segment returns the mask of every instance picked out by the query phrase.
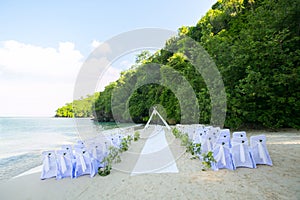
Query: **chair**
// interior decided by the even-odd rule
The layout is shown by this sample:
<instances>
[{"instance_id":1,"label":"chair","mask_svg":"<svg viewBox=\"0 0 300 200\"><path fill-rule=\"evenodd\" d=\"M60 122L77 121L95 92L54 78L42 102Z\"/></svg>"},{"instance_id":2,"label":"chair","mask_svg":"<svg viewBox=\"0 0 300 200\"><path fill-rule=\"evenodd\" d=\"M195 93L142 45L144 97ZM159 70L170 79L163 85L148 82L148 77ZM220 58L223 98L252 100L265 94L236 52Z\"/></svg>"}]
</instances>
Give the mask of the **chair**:
<instances>
[{"instance_id":1,"label":"chair","mask_svg":"<svg viewBox=\"0 0 300 200\"><path fill-rule=\"evenodd\" d=\"M120 148L121 142L122 139L117 135L113 135L109 137L111 138L110 139L113 146L117 148Z\"/></svg>"},{"instance_id":2,"label":"chair","mask_svg":"<svg viewBox=\"0 0 300 200\"><path fill-rule=\"evenodd\" d=\"M196 132L195 132L193 136L192 142L195 143L200 143L200 133Z\"/></svg>"},{"instance_id":3,"label":"chair","mask_svg":"<svg viewBox=\"0 0 300 200\"><path fill-rule=\"evenodd\" d=\"M95 145L91 145L90 149L89 149L92 160L92 166L96 174L98 171L99 167L104 167L104 164L102 162L106 155L104 151L101 149L103 149L101 145L97 144L93 144Z\"/></svg>"},{"instance_id":4,"label":"chair","mask_svg":"<svg viewBox=\"0 0 300 200\"><path fill-rule=\"evenodd\" d=\"M202 125L198 125L196 126L195 127L195 132L202 132L204 130L204 126Z\"/></svg>"},{"instance_id":5,"label":"chair","mask_svg":"<svg viewBox=\"0 0 300 200\"><path fill-rule=\"evenodd\" d=\"M213 150L213 148L212 137L206 134L205 135L205 131L201 138L201 151L202 153L206 153Z\"/></svg>"},{"instance_id":6,"label":"chair","mask_svg":"<svg viewBox=\"0 0 300 200\"><path fill-rule=\"evenodd\" d=\"M61 148L62 150L66 150L70 155L72 155L73 160L74 158L74 153L73 155L72 145L62 145Z\"/></svg>"},{"instance_id":7,"label":"chair","mask_svg":"<svg viewBox=\"0 0 300 200\"><path fill-rule=\"evenodd\" d=\"M217 139L218 139L220 131L220 128L218 127L211 127L207 132L208 139L209 139L212 145L212 149L213 148L215 144Z\"/></svg>"},{"instance_id":8,"label":"chair","mask_svg":"<svg viewBox=\"0 0 300 200\"><path fill-rule=\"evenodd\" d=\"M211 131L213 135L218 137L219 135L221 130L220 127L213 127L209 130Z\"/></svg>"},{"instance_id":9,"label":"chair","mask_svg":"<svg viewBox=\"0 0 300 200\"><path fill-rule=\"evenodd\" d=\"M206 138L206 133L203 129L202 132L199 133L200 137L199 136L200 142L200 144L203 144Z\"/></svg>"},{"instance_id":10,"label":"chair","mask_svg":"<svg viewBox=\"0 0 300 200\"><path fill-rule=\"evenodd\" d=\"M256 164L252 156L252 154L249 148L247 138L232 138L232 156L235 167L243 167L252 168L256 168Z\"/></svg>"},{"instance_id":11,"label":"chair","mask_svg":"<svg viewBox=\"0 0 300 200\"><path fill-rule=\"evenodd\" d=\"M270 157L269 153L266 146L266 136L264 135L259 135L255 136L251 136L250 139L250 144L252 151L253 157L257 165L258 164L264 164L272 166L272 161Z\"/></svg>"},{"instance_id":12,"label":"chair","mask_svg":"<svg viewBox=\"0 0 300 200\"><path fill-rule=\"evenodd\" d=\"M202 126L198 126L195 128L195 132L193 136L193 143L198 143L202 144L204 142L203 140L203 136L205 135L204 131L204 127Z\"/></svg>"},{"instance_id":13,"label":"chair","mask_svg":"<svg viewBox=\"0 0 300 200\"><path fill-rule=\"evenodd\" d=\"M192 141L194 143L200 143L201 139L200 138L200 131L202 130L195 130L195 132L193 136Z\"/></svg>"},{"instance_id":14,"label":"chair","mask_svg":"<svg viewBox=\"0 0 300 200\"><path fill-rule=\"evenodd\" d=\"M194 127L191 125L189 125L186 130L186 134L188 135L189 140L192 140L194 136L195 132L195 127Z\"/></svg>"},{"instance_id":15,"label":"chair","mask_svg":"<svg viewBox=\"0 0 300 200\"><path fill-rule=\"evenodd\" d=\"M56 177L57 173L57 165L55 151L45 151L43 152L42 153L43 159L43 163L42 168L41 177L40 177L42 180L50 178Z\"/></svg>"},{"instance_id":16,"label":"chair","mask_svg":"<svg viewBox=\"0 0 300 200\"><path fill-rule=\"evenodd\" d=\"M218 139L213 150L213 155L216 161L217 162L212 164L212 169L216 171L220 169L224 168L232 170L235 170L236 168L234 164L232 159L232 155L230 151L228 139Z\"/></svg>"},{"instance_id":17,"label":"chair","mask_svg":"<svg viewBox=\"0 0 300 200\"><path fill-rule=\"evenodd\" d=\"M58 167L57 172L57 179L61 179L66 177L70 177L73 178L74 176L74 166L73 153L68 150L62 149L64 150L58 150L56 151Z\"/></svg>"},{"instance_id":18,"label":"chair","mask_svg":"<svg viewBox=\"0 0 300 200\"><path fill-rule=\"evenodd\" d=\"M120 146L121 146L122 138L123 140L124 136L125 135L119 134L116 135L117 139L117 145Z\"/></svg>"},{"instance_id":19,"label":"chair","mask_svg":"<svg viewBox=\"0 0 300 200\"><path fill-rule=\"evenodd\" d=\"M75 150L75 154L76 162L74 176L76 178L79 176L85 175L89 175L92 177L96 174L95 171L96 165L95 167L95 162L92 161L92 159L89 154L85 149L77 148Z\"/></svg>"},{"instance_id":20,"label":"chair","mask_svg":"<svg viewBox=\"0 0 300 200\"><path fill-rule=\"evenodd\" d=\"M78 141L76 142L78 143L74 144L73 149L85 149L86 147L83 141Z\"/></svg>"},{"instance_id":21,"label":"chair","mask_svg":"<svg viewBox=\"0 0 300 200\"><path fill-rule=\"evenodd\" d=\"M228 129L221 129L220 131L219 138L225 138L229 137L230 139L230 130Z\"/></svg>"},{"instance_id":22,"label":"chair","mask_svg":"<svg viewBox=\"0 0 300 200\"><path fill-rule=\"evenodd\" d=\"M232 137L233 138L246 138L247 136L246 137L246 132L244 131L239 131L237 132L233 132Z\"/></svg>"},{"instance_id":23,"label":"chair","mask_svg":"<svg viewBox=\"0 0 300 200\"><path fill-rule=\"evenodd\" d=\"M229 147L231 148L230 134L230 130L228 129L221 129L220 132L218 139L228 139L229 143Z\"/></svg>"}]
</instances>

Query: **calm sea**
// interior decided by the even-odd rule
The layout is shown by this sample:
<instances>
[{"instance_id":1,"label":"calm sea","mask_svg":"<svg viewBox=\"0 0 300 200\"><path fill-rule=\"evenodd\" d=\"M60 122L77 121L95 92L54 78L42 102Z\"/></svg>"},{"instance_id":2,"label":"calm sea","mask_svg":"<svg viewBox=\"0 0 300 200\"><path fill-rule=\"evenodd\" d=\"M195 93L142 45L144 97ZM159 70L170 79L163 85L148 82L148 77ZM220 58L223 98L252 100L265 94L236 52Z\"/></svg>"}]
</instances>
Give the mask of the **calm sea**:
<instances>
[{"instance_id":1,"label":"calm sea","mask_svg":"<svg viewBox=\"0 0 300 200\"><path fill-rule=\"evenodd\" d=\"M59 148L63 144L72 144L80 140L84 140L94 136L103 130L111 129L118 127L113 123L96 123L90 119L55 118L15 118L10 117L6 118L0 118L0 181L9 179L42 164L41 152L45 150L54 150ZM129 126L133 124L125 124L121 126Z\"/></svg>"}]
</instances>

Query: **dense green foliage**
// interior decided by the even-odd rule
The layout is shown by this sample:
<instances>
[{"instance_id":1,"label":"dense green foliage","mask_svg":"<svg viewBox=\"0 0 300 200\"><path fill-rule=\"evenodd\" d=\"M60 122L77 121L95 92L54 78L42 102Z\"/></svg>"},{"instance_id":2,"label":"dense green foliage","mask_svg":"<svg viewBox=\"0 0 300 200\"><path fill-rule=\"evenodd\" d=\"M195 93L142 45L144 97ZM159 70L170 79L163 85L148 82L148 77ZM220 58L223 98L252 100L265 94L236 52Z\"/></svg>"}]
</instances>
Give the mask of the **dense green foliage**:
<instances>
[{"instance_id":1,"label":"dense green foliage","mask_svg":"<svg viewBox=\"0 0 300 200\"><path fill-rule=\"evenodd\" d=\"M227 94L227 111L226 126L235 127L246 124L258 124L273 128L285 126L292 127L299 127L299 116L300 106L299 102L300 92L299 88L300 76L299 24L299 1L286 0L242 1L227 1L215 4L212 10L203 18L199 22L195 27L188 28L187 34L200 42L214 59L222 75Z\"/></svg>"},{"instance_id":2,"label":"dense green foliage","mask_svg":"<svg viewBox=\"0 0 300 200\"><path fill-rule=\"evenodd\" d=\"M93 117L94 115L93 110L94 112L94 108L93 108L95 100L99 97L99 93L95 93L94 95L90 95L85 98L82 98L78 100L74 100L72 103L68 103L64 106L56 110L56 117Z\"/></svg>"},{"instance_id":3,"label":"dense green foliage","mask_svg":"<svg viewBox=\"0 0 300 200\"><path fill-rule=\"evenodd\" d=\"M299 100L300 94L300 53L299 44L300 36L299 15L300 5L299 0L219 0L194 27L181 27L177 36L168 40L164 48L151 55L144 52L136 58L137 63L129 70L122 73L120 79L106 87L95 103L96 118L100 121L123 121L146 122L149 117L149 109L154 105L162 105L166 112L166 118L169 123L189 122L188 119L193 118L192 113L181 113L181 106L191 107L193 103L189 102L180 102L174 92L178 95L187 96L181 84L176 84L174 88L166 87L163 83L177 78L176 73L185 78L191 86L196 96L200 112L198 122L204 124L211 123L211 94L202 76L195 69L187 57L197 50L188 41L187 36L198 42L208 53L215 63L222 76L227 96L227 106L225 126L232 128L249 125L262 126L273 128L286 127L300 128L300 104ZM183 80L174 80L175 82L184 84ZM202 58L192 58L198 60Z\"/></svg>"}]
</instances>

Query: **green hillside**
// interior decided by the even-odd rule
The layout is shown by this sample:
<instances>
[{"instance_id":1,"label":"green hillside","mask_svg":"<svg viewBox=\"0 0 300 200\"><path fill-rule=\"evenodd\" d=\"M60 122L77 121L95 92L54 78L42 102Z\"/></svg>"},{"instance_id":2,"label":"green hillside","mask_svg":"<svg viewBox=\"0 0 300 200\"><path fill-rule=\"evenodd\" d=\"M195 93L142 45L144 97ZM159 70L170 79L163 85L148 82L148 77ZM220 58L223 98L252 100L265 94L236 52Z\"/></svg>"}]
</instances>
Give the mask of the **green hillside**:
<instances>
[{"instance_id":1,"label":"green hillside","mask_svg":"<svg viewBox=\"0 0 300 200\"><path fill-rule=\"evenodd\" d=\"M189 37L198 42L208 53L213 60L221 74L225 87L227 104L225 126L232 128L237 128L242 126L279 128L280 127L300 128L300 51L299 47L300 41L300 14L300 0L219 0L198 22L195 26L189 27L184 26L179 28L178 35L166 41L165 47L151 55L144 52L140 55L135 66L121 74L120 79L107 86L94 101L96 118L100 121L115 121L125 122L131 119L137 123L142 123L147 121L149 117L149 109L154 105L161 105L164 109L168 122L172 124L186 122L196 117L192 111L181 112L181 106L190 107L197 103L200 111L198 122L204 124L215 123L210 121L212 105L210 92L202 75L198 72L190 61L189 55L194 55L197 50L190 42ZM176 73L185 78L192 88L196 97L196 102L183 100L180 105L178 97L172 92L172 88L165 87L163 83L172 78L180 77ZM85 116L75 109L71 109L69 114L65 111L70 104L57 110L57 116ZM161 80L157 83L138 86L146 79ZM177 85L175 89L179 95L188 95L181 85ZM89 108L94 108L90 105L85 106ZM123 110L126 106L129 110ZM191 58L196 60L201 58Z\"/></svg>"}]
</instances>

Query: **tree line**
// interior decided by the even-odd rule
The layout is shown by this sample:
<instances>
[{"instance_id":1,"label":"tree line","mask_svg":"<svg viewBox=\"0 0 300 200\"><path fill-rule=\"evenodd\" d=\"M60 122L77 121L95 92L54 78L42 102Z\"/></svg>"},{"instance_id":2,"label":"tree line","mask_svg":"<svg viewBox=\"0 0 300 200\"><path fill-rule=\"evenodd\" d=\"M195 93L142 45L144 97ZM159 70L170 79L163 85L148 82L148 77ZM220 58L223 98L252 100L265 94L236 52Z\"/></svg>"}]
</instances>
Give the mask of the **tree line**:
<instances>
[{"instance_id":1,"label":"tree line","mask_svg":"<svg viewBox=\"0 0 300 200\"><path fill-rule=\"evenodd\" d=\"M93 115L98 121L110 121L144 123L149 119L149 109L155 105L161 105L166 115L166 119L170 124L183 123L192 123L213 124L211 120L212 114L211 108L226 100L226 110L225 127L238 128L242 126L279 128L284 127L300 128L300 104L299 100L300 94L300 52L299 45L300 19L299 15L300 5L298 0L219 0L198 22L195 26L184 26L178 29L178 35L168 40L163 48L152 54L145 51L137 56L136 63L128 70L121 73L121 77L107 86L104 91L99 93L94 101L78 100L73 102L73 111L69 104L57 110L58 115L68 117L73 116L80 117L83 107L78 108L78 101L94 104L85 104L84 107L90 109L88 113ZM201 63L202 73L206 70L204 66L210 65L209 61L197 53L199 49L190 41L196 41L205 49L220 73L226 91L226 99L219 99L215 105L211 98L213 89L217 94L218 80L208 79L194 67L194 62ZM185 88L190 88L193 92L192 96ZM199 111L198 113L193 112L195 105ZM211 84L210 89L207 84L208 80ZM64 111L70 109L70 113Z\"/></svg>"}]
</instances>

